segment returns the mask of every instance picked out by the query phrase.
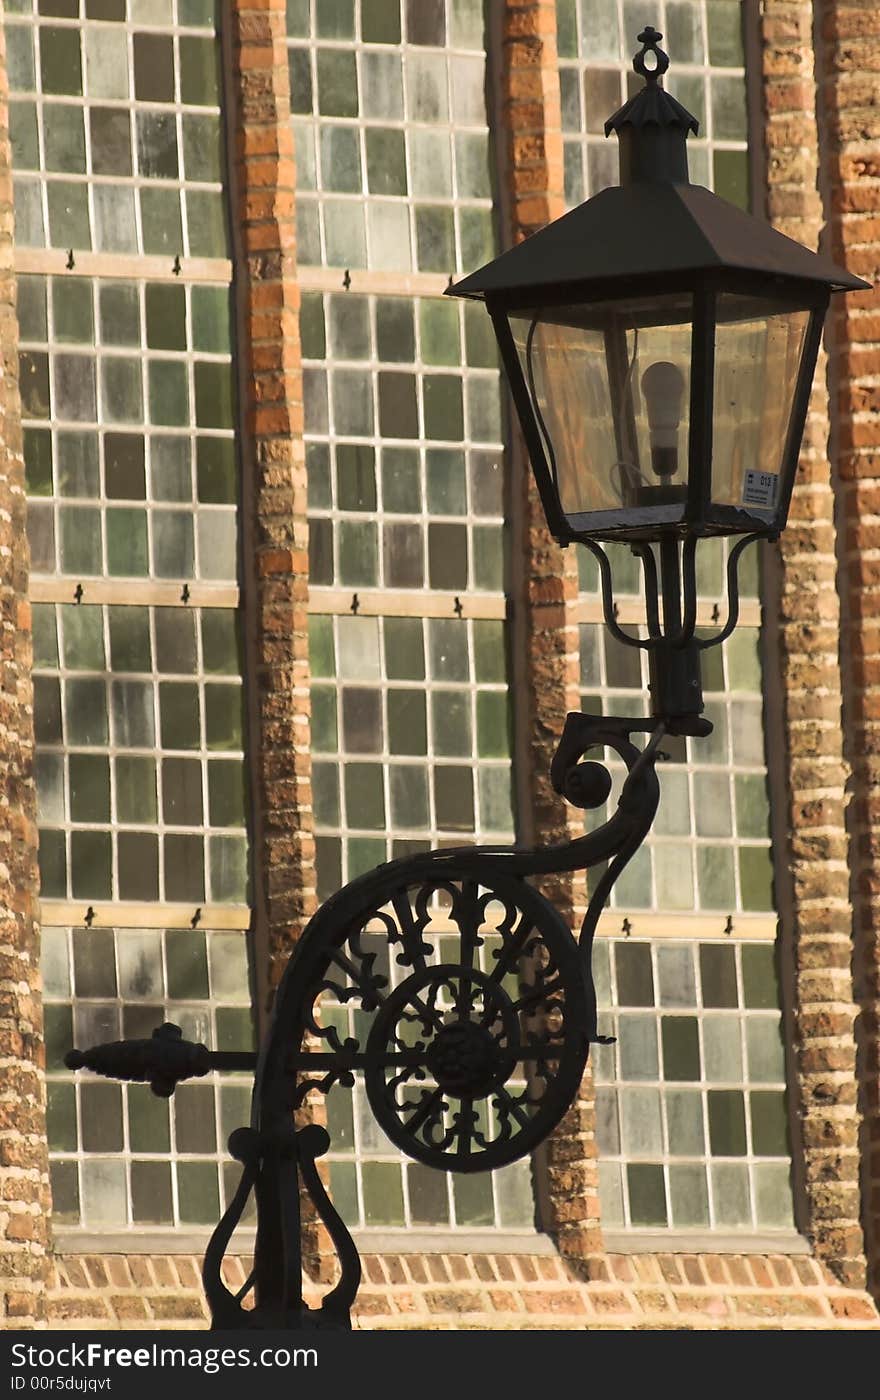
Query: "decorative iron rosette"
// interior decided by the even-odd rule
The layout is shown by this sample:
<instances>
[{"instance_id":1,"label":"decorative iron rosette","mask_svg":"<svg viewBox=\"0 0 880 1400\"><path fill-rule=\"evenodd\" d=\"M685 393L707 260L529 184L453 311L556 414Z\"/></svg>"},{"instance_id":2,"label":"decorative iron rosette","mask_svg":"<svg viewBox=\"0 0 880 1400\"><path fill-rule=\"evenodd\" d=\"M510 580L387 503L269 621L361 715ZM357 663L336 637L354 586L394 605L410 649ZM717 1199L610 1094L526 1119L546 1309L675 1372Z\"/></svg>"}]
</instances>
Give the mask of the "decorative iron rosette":
<instances>
[{"instance_id":1,"label":"decorative iron rosette","mask_svg":"<svg viewBox=\"0 0 880 1400\"><path fill-rule=\"evenodd\" d=\"M478 873L448 866L408 875L403 862L387 869L384 889L371 888L373 899L339 930L303 1005L307 1044L295 1058L298 1073L330 1069L322 1080L300 1079L296 1097L300 1103L311 1086L327 1090L334 1083L351 1084L360 1070L372 1111L388 1138L407 1155L434 1167L462 1172L494 1169L518 1159L542 1141L574 1100L585 1067L592 1019L581 954L560 916L539 893L519 878L496 874L494 862Z\"/></svg>"}]
</instances>

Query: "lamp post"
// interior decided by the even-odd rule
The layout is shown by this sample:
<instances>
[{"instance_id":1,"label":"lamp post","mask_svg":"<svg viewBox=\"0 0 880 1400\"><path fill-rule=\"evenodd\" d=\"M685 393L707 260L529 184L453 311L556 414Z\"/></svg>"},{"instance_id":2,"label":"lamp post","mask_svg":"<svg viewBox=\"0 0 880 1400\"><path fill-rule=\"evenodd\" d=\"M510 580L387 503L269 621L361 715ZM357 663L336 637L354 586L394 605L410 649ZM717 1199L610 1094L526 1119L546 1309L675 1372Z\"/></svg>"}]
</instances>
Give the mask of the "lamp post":
<instances>
[{"instance_id":1,"label":"lamp post","mask_svg":"<svg viewBox=\"0 0 880 1400\"><path fill-rule=\"evenodd\" d=\"M594 933L612 885L651 828L660 793L655 767L664 734L706 736L712 726L702 715L700 653L728 637L737 621L737 563L748 542L776 537L785 524L825 313L832 293L868 285L688 181L686 139L698 124L661 86L668 63L657 30L644 29L634 67L646 84L606 125L619 138L621 181L449 289L451 295L482 299L490 313L550 531L561 544L581 543L598 558L606 625L619 642L649 651L651 714L640 720L570 713L550 769L553 785L573 806L603 807L612 786L609 772L586 754L611 747L628 769L616 810L596 830L562 846L449 848L391 862L351 882L320 907L288 960L261 1055L227 1055L183 1041L177 1027L161 1026L149 1041L120 1042L69 1053L68 1066L148 1083L167 1097L181 1080L215 1070L254 1069L252 1123L230 1135L229 1150L242 1164L241 1182L208 1247L202 1274L215 1328L346 1326L361 1274L357 1249L325 1190L316 1164L330 1138L316 1123L296 1128L293 1116L311 1094L353 1085L359 1073L373 1113L391 1142L416 1160L442 1170L469 1172L498 1168L529 1152L548 1135L575 1098L598 1024L590 958ZM340 1280L311 1312L302 1298L300 1191L305 1190L328 1229L340 1262ZM701 539L729 535L727 622L713 637L696 637L696 550ZM611 567L602 544L626 541L643 564L647 636L627 634L615 621ZM604 864L577 941L529 877ZM220 1264L252 1191L258 1208L254 1272L236 1296L222 1282Z\"/></svg>"}]
</instances>

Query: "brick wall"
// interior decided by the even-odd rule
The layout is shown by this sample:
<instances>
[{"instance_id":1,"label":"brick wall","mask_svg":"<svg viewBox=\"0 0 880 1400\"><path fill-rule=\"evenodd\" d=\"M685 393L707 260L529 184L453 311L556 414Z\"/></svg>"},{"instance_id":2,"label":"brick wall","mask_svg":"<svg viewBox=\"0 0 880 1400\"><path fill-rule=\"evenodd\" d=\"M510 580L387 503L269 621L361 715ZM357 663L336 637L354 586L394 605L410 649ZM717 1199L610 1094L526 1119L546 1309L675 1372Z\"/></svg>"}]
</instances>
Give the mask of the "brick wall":
<instances>
[{"instance_id":1,"label":"brick wall","mask_svg":"<svg viewBox=\"0 0 880 1400\"><path fill-rule=\"evenodd\" d=\"M0 1090L0 1326L30 1326L44 1317L43 1293L48 1259L48 1171L45 1132L45 1093L43 1079L42 1013L38 961L36 834L33 759L30 611L27 599L29 557L25 535L24 477L18 384L16 300L12 258L13 217L4 42L0 33L0 770L4 779L0 795L0 1058L3 1068Z\"/></svg>"},{"instance_id":2,"label":"brick wall","mask_svg":"<svg viewBox=\"0 0 880 1400\"><path fill-rule=\"evenodd\" d=\"M585 1282L591 1266L557 1256L429 1254L365 1256L363 1281L353 1321L356 1329L440 1329L741 1330L873 1330L880 1327L873 1304L864 1294L842 1286L824 1265L805 1257L647 1254L606 1256L604 1280ZM188 1257L75 1257L59 1260L50 1296L52 1326L60 1328L202 1328L206 1320L198 1279L198 1261ZM250 1261L227 1260L226 1279L229 1288L241 1287Z\"/></svg>"},{"instance_id":3,"label":"brick wall","mask_svg":"<svg viewBox=\"0 0 880 1400\"><path fill-rule=\"evenodd\" d=\"M828 455L830 427L825 358L820 356L788 526L779 543L776 584L779 623L777 638L787 749L789 899L793 940L791 978L808 1235L817 1253L845 1283L863 1285L865 1270L859 1215L858 1111L855 1104L852 961L852 931L845 807L848 770L841 723L840 608L837 587L835 509ZM768 217L783 233L816 248L824 215L819 185L820 163L813 42L813 5L807 0L765 0L760 33L763 74Z\"/></svg>"},{"instance_id":4,"label":"brick wall","mask_svg":"<svg viewBox=\"0 0 880 1400\"><path fill-rule=\"evenodd\" d=\"M858 1023L860 1104L864 1118L860 1148L869 1281L876 1297L880 1298L880 1041L877 1028L880 1009L880 799L878 793L880 734L880 377L880 298L876 289L855 294L839 305L831 328L842 586L847 751L853 774L851 821L852 894L855 914L855 977L860 1014ZM825 171L831 251L855 273L876 284L880 273L880 14L864 0L831 0L822 7L818 29L823 77L821 108L825 132Z\"/></svg>"}]
</instances>

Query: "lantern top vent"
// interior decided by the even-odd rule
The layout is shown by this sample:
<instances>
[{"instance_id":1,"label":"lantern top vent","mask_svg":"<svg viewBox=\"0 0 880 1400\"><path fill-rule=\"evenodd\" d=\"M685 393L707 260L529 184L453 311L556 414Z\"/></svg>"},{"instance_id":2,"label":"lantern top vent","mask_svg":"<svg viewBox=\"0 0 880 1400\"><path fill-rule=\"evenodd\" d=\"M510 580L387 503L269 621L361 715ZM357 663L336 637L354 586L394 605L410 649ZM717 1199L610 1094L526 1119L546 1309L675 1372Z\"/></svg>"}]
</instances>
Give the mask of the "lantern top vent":
<instances>
[{"instance_id":1,"label":"lantern top vent","mask_svg":"<svg viewBox=\"0 0 880 1400\"><path fill-rule=\"evenodd\" d=\"M686 142L688 133L699 134L699 121L662 87L662 77L669 67L669 56L658 46L663 34L649 26L637 36L643 47L633 59L633 70L645 79L645 87L605 122L605 135L617 134L620 147L620 179L623 186L636 182L689 183Z\"/></svg>"}]
</instances>

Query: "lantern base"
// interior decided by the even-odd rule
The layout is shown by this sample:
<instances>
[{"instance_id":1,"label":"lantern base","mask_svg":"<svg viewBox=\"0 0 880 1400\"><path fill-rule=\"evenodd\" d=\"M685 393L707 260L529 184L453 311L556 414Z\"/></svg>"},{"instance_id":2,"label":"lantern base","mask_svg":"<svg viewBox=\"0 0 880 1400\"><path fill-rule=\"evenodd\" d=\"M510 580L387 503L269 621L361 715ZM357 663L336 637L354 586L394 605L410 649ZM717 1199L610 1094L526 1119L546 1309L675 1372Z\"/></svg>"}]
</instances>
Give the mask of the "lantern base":
<instances>
[{"instance_id":1,"label":"lantern base","mask_svg":"<svg viewBox=\"0 0 880 1400\"><path fill-rule=\"evenodd\" d=\"M674 720L701 715L704 707L701 678L700 651L693 639L682 646L675 646L664 639L664 643L651 649L649 653L649 688L651 696L651 709L654 716Z\"/></svg>"}]
</instances>

